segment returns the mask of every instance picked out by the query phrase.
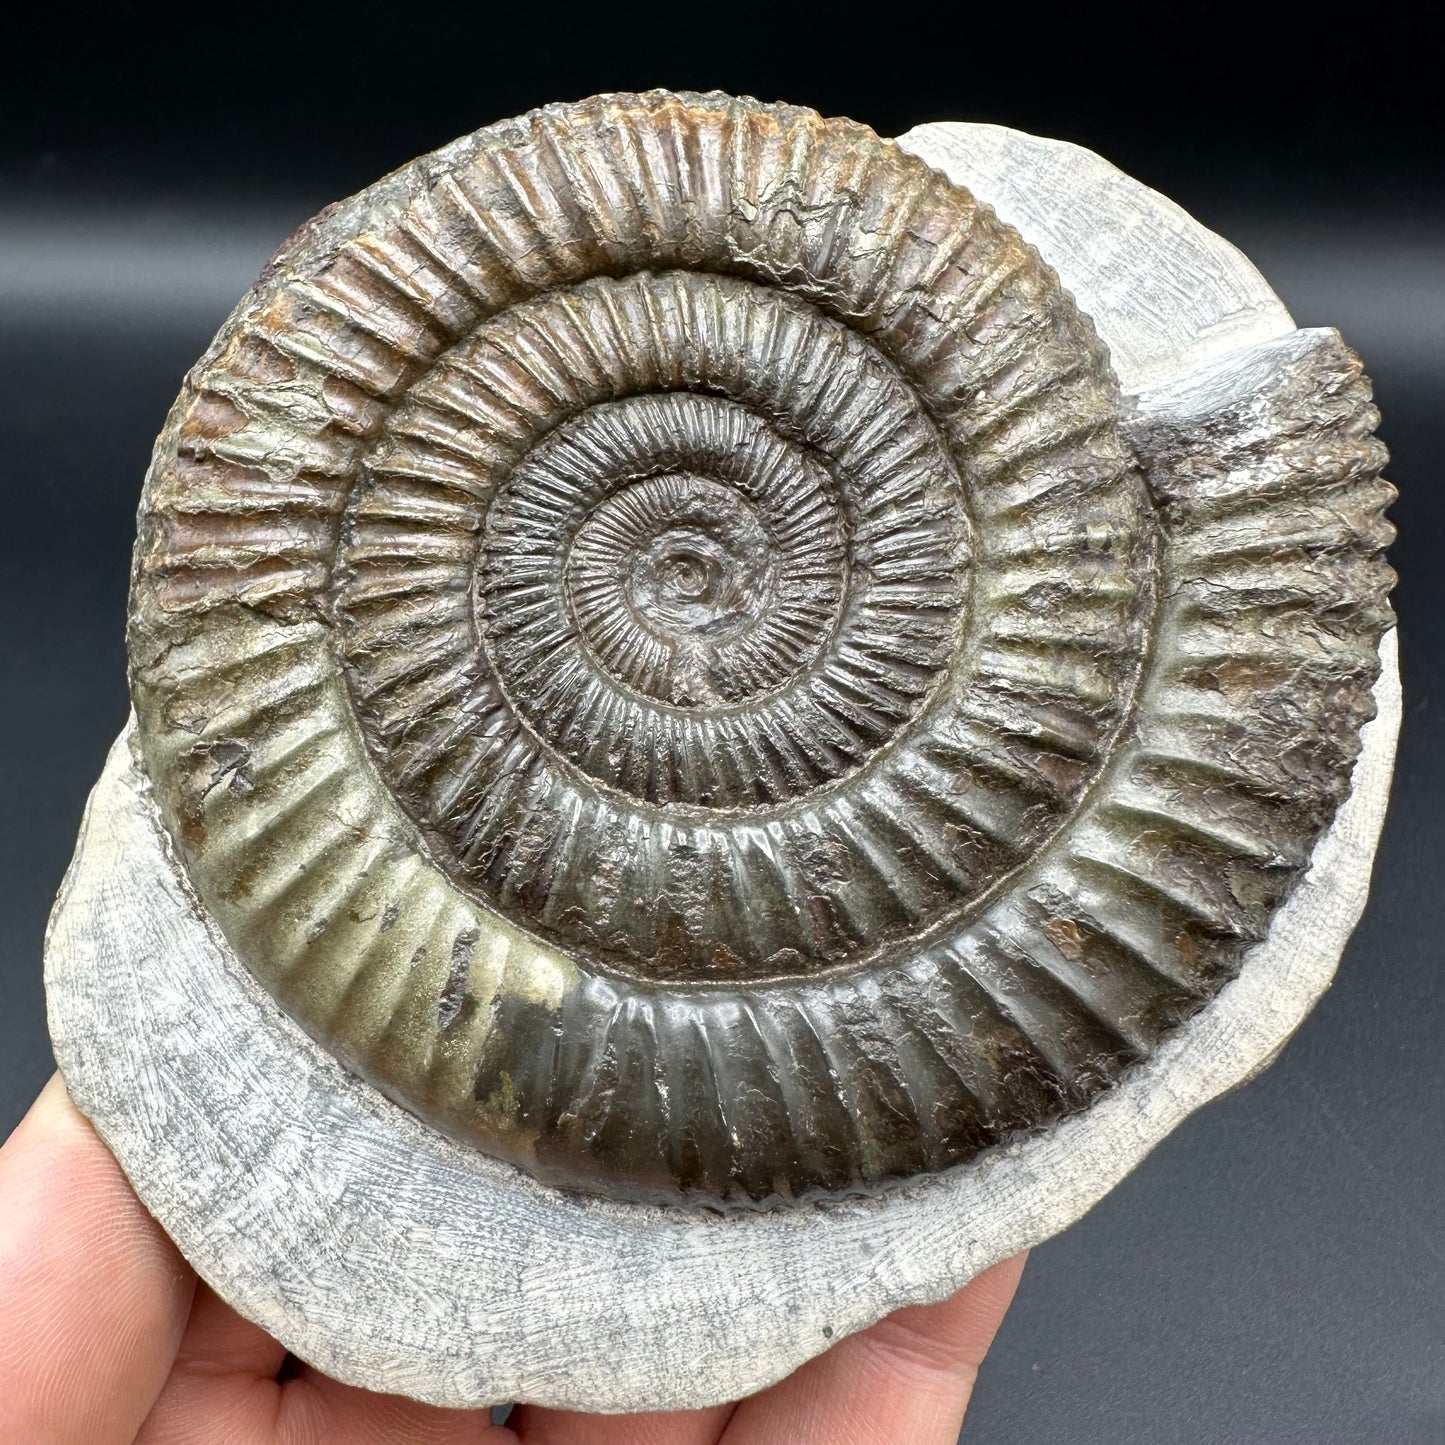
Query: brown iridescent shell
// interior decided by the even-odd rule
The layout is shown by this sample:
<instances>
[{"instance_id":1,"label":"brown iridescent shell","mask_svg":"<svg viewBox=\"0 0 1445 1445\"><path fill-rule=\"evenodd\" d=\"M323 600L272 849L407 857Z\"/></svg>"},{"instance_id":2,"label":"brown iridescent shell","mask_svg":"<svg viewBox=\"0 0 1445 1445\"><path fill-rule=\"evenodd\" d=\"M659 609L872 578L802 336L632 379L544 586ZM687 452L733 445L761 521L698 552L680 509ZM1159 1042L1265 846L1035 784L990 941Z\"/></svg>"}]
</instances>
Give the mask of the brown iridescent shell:
<instances>
[{"instance_id":1,"label":"brown iridescent shell","mask_svg":"<svg viewBox=\"0 0 1445 1445\"><path fill-rule=\"evenodd\" d=\"M1105 347L1035 251L962 189L859 125L749 100L656 93L553 106L455 142L318 218L288 243L191 375L158 445L143 504L130 627L133 690L146 769L186 874L229 942L281 1005L355 1070L432 1124L553 1183L646 1199L759 1205L845 1193L944 1169L1086 1104L1220 989L1289 891L1347 786L1388 612L1386 485L1367 383L1338 341L1296 348L1261 389L1166 426L1121 400Z\"/></svg>"}]
</instances>

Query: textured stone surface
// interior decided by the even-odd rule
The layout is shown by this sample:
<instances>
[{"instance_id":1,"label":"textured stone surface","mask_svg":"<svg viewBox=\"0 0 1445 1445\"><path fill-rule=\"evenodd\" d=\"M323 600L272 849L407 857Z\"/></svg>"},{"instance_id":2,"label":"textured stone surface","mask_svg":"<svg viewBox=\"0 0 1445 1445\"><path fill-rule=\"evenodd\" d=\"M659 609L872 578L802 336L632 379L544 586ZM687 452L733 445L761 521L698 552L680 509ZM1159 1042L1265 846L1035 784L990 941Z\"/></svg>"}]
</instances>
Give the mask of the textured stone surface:
<instances>
[{"instance_id":1,"label":"textured stone surface","mask_svg":"<svg viewBox=\"0 0 1445 1445\"><path fill-rule=\"evenodd\" d=\"M1387 539L1373 411L1356 362L1331 333L1299 333L1247 261L1172 206L1083 152L981 126L924 127L905 140L1020 225L1089 312L1125 384L1113 425L1161 547L1152 648L1128 731L1109 743L1103 779L1070 815L1064 868L1028 881L1024 905L1039 907L1026 956L1049 976L1021 991L993 983L1037 1058L1074 1091L992 1133L945 1125L933 1169L993 1144L964 1164L874 1196L732 1215L589 1198L557 1190L422 1125L343 1067L378 1070L346 1037L377 1037L376 979L317 979L290 996L246 952L234 915L210 917L120 744L97 794L53 924L46 969L57 1055L75 1096L186 1254L225 1297L308 1360L345 1380L456 1404L523 1398L596 1410L697 1405L754 1390L898 1304L945 1296L983 1267L1075 1220L1188 1112L1266 1064L1326 985L1364 899L1399 720L1392 633L1373 657L1388 579L1375 554ZM1077 967L1097 958L1091 920L1166 916L1138 895L1151 880L1184 883L1172 905L1215 919L1199 952L1213 980L1183 1007L1155 1009L1148 1040L1099 1040L1099 1022L1144 1016L1120 990L1139 972ZM181 850L192 853L265 791L264 759L210 712L177 710L168 721L182 744L157 778L198 805L170 811ZM485 1023L491 952L465 910L485 906L474 888L442 920L438 970L421 981L403 1047ZM863 1149L853 1183L918 1172L919 1120L884 1128L865 1063L843 1071L858 1086L839 1117L902 1153ZM656 494L616 493L632 511L708 517L713 542L747 536L748 519L684 468ZM424 1109L462 1134L445 1101L473 1095L485 1053L445 1047L431 1055ZM698 698L745 681L681 646L635 691ZM498 920L491 936L531 953L526 988L545 1019L571 987L516 926ZM412 832L372 826L347 796L323 798L328 816L379 858L405 855ZM1129 879L1113 910L1058 905L1082 863ZM1123 938L1126 954L1195 963L1196 935L1171 925ZM899 1011L872 985L837 1016L865 1041ZM721 1171L694 1176L708 1197L765 1200L771 1187L730 1171L724 1134ZM295 880L261 921L306 943L314 919ZM353 675L323 669L312 678L355 746ZM184 398L168 436L228 422L214 394ZM261 608L281 654L314 624L279 598ZM356 215L324 222L291 253L304 268L333 251ZM632 1024L659 981L634 965L633 1002L573 994ZM529 1119L504 1068L485 1122ZM627 578L644 590L691 573L645 555ZM264 848L246 887L296 868L295 850ZM1222 758L1231 782L1179 787L1179 744L1197 776ZM784 1193L839 1183L804 1153ZM393 933L390 899L352 908L356 927ZM378 224L404 200L394 178L365 201ZM275 690L230 679L230 706L274 702ZM947 1082L915 1047L911 1088ZM628 1186L668 1180L622 1151ZM304 804L304 756L276 784ZM607 1137L607 1119L593 1117L570 1158ZM182 635L158 659L190 680ZM966 586L977 591L980 528L972 528ZM739 1136L748 1148L778 1145L771 1125ZM593 1038L601 1016L572 1013L562 1022ZM713 1081L720 1098L747 1094L747 1077ZM1224 874L1201 863L1200 844L1232 858ZM1310 851L1342 795L1361 738L1352 791ZM568 565L592 566L591 534ZM546 1174L525 1140L513 1154ZM534 448L537 478L558 458ZM603 1078L610 1096L638 1070ZM275 1001L329 1042L314 1043ZM377 1079L417 1108L417 1092ZM1259 655L1260 619L1275 644Z\"/></svg>"},{"instance_id":2,"label":"textured stone surface","mask_svg":"<svg viewBox=\"0 0 1445 1445\"><path fill-rule=\"evenodd\" d=\"M1268 340L1294 328L1288 313L1248 259L1229 242L1205 229L1177 204L1080 146L991 125L940 122L920 125L899 138L898 143L995 207L1058 270L1081 309L1097 321L1106 316L1111 365L1124 393L1137 394L1230 351Z\"/></svg>"}]
</instances>

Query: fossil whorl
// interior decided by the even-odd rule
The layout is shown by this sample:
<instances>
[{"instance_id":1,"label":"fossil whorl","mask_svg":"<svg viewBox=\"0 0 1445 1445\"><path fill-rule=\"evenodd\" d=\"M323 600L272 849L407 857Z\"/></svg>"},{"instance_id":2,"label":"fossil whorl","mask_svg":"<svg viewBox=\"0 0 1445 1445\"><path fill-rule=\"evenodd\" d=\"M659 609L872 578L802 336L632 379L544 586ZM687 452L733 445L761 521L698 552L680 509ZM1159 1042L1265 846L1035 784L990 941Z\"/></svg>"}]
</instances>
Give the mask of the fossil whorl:
<instances>
[{"instance_id":1,"label":"fossil whorl","mask_svg":"<svg viewBox=\"0 0 1445 1445\"><path fill-rule=\"evenodd\" d=\"M143 506L130 620L132 683L146 772L188 878L235 950L287 1011L367 1079L432 1123L551 1182L642 1198L767 1203L866 1188L945 1168L1089 1101L1220 988L1295 882L1346 788L1388 615L1386 485L1367 383L1338 339L1286 340L1267 388L1245 367L1201 379L1162 413L1120 397L1104 346L1033 249L958 186L857 124L726 97L648 94L551 107L456 142L320 217L284 248L190 377L159 443Z\"/></svg>"}]
</instances>

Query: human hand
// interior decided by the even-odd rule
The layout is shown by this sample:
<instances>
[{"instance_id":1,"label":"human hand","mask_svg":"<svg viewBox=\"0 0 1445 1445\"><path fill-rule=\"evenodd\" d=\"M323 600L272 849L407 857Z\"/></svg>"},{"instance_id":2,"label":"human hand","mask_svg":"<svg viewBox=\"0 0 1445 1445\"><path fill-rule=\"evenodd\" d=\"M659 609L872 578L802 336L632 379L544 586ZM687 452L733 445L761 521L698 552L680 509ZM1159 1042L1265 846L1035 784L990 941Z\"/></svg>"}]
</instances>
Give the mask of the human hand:
<instances>
[{"instance_id":1,"label":"human hand","mask_svg":"<svg viewBox=\"0 0 1445 1445\"><path fill-rule=\"evenodd\" d=\"M782 1382L742 1402L695 1411L631 1416L596 1416L524 1406L503 1426L491 1425L487 1413L445 1410L341 1385L287 1356L286 1349L225 1305L195 1275L135 1196L108 1150L74 1107L57 1075L0 1151L0 1445L382 1445L830 1445L953 1445L977 1371L1011 1298L1023 1266L1022 1256L989 1270L948 1302L903 1310L841 1342Z\"/></svg>"}]
</instances>

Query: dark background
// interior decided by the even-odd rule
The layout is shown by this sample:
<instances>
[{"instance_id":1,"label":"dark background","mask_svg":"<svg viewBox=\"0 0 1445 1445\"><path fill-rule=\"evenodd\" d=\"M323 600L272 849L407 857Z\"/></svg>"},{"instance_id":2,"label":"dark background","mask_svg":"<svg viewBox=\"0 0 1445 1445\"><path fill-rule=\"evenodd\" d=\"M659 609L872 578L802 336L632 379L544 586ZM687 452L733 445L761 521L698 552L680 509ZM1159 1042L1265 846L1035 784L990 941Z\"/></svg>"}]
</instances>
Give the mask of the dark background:
<instances>
[{"instance_id":1,"label":"dark background","mask_svg":"<svg viewBox=\"0 0 1445 1445\"><path fill-rule=\"evenodd\" d=\"M150 445L184 373L278 242L316 209L460 133L550 100L652 85L733 90L849 115L891 135L930 119L988 120L1084 143L1177 200L1250 254L1303 325L1336 324L1367 360L1392 450L1406 717L1395 790L1370 905L1332 991L1268 1075L1196 1116L1079 1226L1038 1250L978 1387L965 1440L1000 1445L1146 1442L1150 1445L1411 1445L1445 1441L1445 1158L1441 979L1445 538L1441 380L1445 346L1445 229L1439 60L1428 39L1429 7L1294 8L1291 25L1271 28L1268 7L936 7L920 20L901 4L788 12L780 6L567 11L551 6L366 5L339 0L324 6L53 6L12 11L0 109L0 706L0 1135L51 1071L40 978L42 929L91 784L126 711L122 630L134 511Z\"/></svg>"}]
</instances>

